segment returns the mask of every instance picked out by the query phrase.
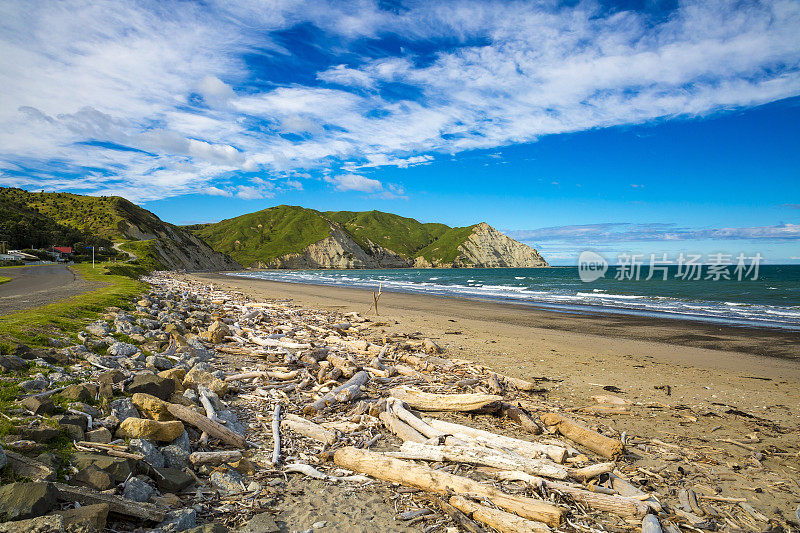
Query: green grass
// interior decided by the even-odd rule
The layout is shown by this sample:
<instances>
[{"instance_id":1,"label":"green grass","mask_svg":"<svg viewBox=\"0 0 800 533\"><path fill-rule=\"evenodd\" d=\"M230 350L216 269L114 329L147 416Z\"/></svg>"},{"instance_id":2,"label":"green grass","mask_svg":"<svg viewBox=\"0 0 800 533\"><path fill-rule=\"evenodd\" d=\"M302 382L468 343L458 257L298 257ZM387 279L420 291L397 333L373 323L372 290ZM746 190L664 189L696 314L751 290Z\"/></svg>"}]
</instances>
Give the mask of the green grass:
<instances>
[{"instance_id":1,"label":"green grass","mask_svg":"<svg viewBox=\"0 0 800 533\"><path fill-rule=\"evenodd\" d=\"M54 303L33 309L16 312L0 317L0 343L22 342L34 346L46 346L48 337L65 333L75 333L111 306L129 307L130 299L145 290L145 284L124 276L104 274L107 264L98 264L94 270L90 264L80 264L71 266L82 278L92 281L105 282L107 285L84 294L79 295Z\"/></svg>"},{"instance_id":2,"label":"green grass","mask_svg":"<svg viewBox=\"0 0 800 533\"><path fill-rule=\"evenodd\" d=\"M321 212L300 207L283 205L215 223L190 226L186 227L204 240L215 250L229 255L244 266L254 266L259 263L266 264L279 257L293 253L299 253L309 246L329 236L332 223L339 226L362 248L368 251L370 242L410 259L420 256L438 264L452 262L458 254L458 248L470 234L474 226L463 228L451 228L443 224L431 223L422 223L417 220L379 211L360 212L346 211L335 211Z\"/></svg>"},{"instance_id":3,"label":"green grass","mask_svg":"<svg viewBox=\"0 0 800 533\"><path fill-rule=\"evenodd\" d=\"M12 279L12 278L1 276L0 277L0 284L2 284L10 282Z\"/></svg>"},{"instance_id":4,"label":"green grass","mask_svg":"<svg viewBox=\"0 0 800 533\"><path fill-rule=\"evenodd\" d=\"M131 253L136 257L133 262L146 268L150 271L159 270L165 270L164 266L158 259L154 247L154 240L148 240L144 241L130 241L122 244L118 247L123 250Z\"/></svg>"}]
</instances>

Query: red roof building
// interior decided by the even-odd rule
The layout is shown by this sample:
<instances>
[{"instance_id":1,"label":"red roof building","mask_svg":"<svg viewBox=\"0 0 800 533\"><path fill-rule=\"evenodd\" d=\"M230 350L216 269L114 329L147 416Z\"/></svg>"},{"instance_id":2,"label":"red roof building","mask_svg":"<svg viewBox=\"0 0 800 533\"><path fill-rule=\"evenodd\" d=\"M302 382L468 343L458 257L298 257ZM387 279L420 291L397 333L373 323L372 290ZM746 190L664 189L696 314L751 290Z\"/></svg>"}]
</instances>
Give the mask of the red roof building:
<instances>
[{"instance_id":1,"label":"red roof building","mask_svg":"<svg viewBox=\"0 0 800 533\"><path fill-rule=\"evenodd\" d=\"M72 247L53 247L53 251L58 252L64 254L72 254L73 252Z\"/></svg>"}]
</instances>

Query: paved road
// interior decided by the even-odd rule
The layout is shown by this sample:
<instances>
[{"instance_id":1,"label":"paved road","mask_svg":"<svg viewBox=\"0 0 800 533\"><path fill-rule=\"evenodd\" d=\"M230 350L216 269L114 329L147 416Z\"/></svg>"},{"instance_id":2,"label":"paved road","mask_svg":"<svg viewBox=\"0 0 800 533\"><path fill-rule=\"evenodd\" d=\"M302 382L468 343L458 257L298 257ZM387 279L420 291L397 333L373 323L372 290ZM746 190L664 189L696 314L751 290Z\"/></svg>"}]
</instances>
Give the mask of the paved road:
<instances>
[{"instance_id":1,"label":"paved road","mask_svg":"<svg viewBox=\"0 0 800 533\"><path fill-rule=\"evenodd\" d=\"M98 283L86 281L78 276L65 265L37 265L24 267L0 269L0 275L12 278L8 283L0 284L0 316L19 310L33 308L86 292L103 285Z\"/></svg>"}]
</instances>

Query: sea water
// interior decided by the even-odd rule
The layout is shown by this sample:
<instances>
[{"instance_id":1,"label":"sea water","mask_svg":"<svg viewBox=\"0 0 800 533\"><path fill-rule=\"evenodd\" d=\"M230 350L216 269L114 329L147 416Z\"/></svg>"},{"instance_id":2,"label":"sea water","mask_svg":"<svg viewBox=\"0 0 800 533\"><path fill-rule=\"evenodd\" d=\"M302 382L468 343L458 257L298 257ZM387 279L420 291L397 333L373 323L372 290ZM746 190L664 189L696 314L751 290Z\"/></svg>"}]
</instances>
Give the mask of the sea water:
<instances>
[{"instance_id":1,"label":"sea water","mask_svg":"<svg viewBox=\"0 0 800 533\"><path fill-rule=\"evenodd\" d=\"M367 270L274 270L238 272L231 275L285 282L363 288L376 290L381 284L383 291L391 291L479 299L529 305L579 313L622 313L709 321L734 325L771 327L800 330L800 265L761 265L757 279L684 280L677 277L677 267L669 267L666 280L660 275L649 280L618 280L610 276L588 283L582 282L575 267L478 269L389 269Z\"/></svg>"}]
</instances>

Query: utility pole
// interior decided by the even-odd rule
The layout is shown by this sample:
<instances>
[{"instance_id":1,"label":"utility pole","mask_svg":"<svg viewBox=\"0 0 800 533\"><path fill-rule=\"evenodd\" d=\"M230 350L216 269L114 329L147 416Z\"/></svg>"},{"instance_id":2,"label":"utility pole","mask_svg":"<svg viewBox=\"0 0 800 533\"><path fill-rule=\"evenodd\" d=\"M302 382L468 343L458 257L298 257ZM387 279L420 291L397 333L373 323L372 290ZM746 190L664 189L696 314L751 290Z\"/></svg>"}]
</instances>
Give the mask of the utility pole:
<instances>
[{"instance_id":1,"label":"utility pole","mask_svg":"<svg viewBox=\"0 0 800 533\"><path fill-rule=\"evenodd\" d=\"M94 270L95 266L95 248L96 247L92 246L92 267Z\"/></svg>"}]
</instances>

